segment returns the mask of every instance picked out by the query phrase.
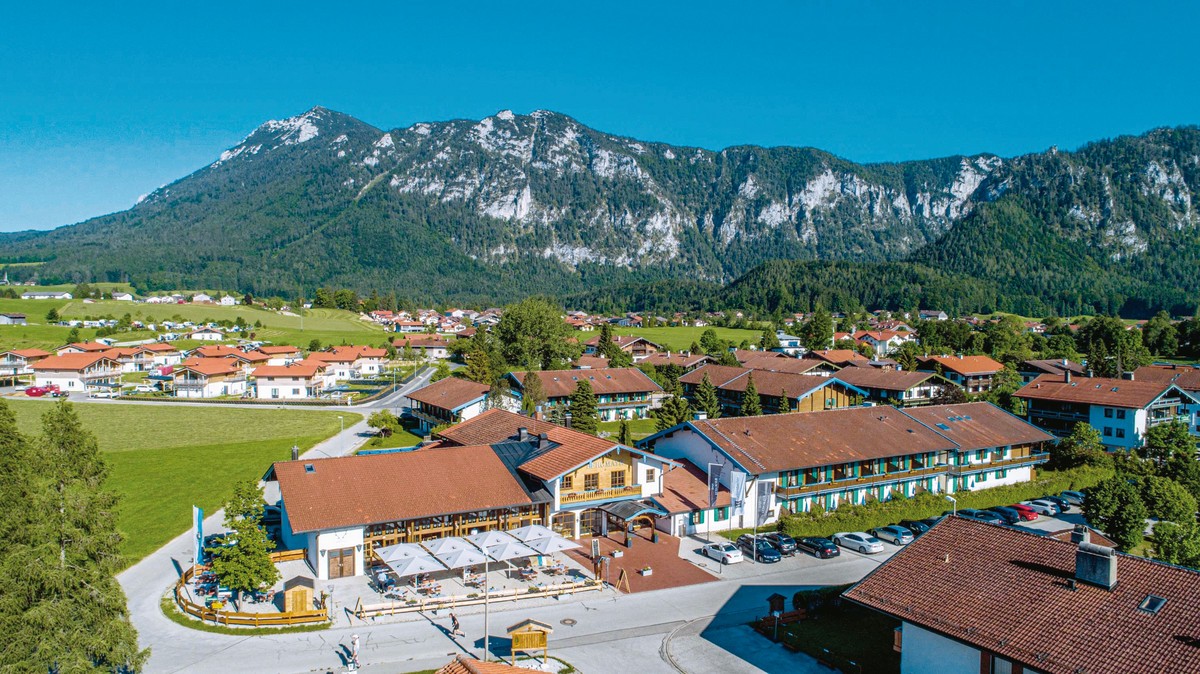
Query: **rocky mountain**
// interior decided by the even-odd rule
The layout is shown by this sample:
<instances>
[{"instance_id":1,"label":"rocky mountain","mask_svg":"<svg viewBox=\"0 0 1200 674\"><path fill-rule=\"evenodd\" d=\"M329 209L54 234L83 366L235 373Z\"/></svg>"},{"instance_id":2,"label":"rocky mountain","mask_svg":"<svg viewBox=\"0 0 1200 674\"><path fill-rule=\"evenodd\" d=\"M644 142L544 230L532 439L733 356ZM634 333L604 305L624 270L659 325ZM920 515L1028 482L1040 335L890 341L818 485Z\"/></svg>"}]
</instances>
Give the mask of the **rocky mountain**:
<instances>
[{"instance_id":1,"label":"rocky mountain","mask_svg":"<svg viewBox=\"0 0 1200 674\"><path fill-rule=\"evenodd\" d=\"M1089 272L1112 272L1103 301L1173 302L1200 289L1194 270L1162 268L1164 257L1196 258L1199 215L1192 196L1200 186L1200 132L1195 128L1169 129L1089 145L1075 153L1053 151L1009 159L986 155L886 164L856 164L816 149L741 146L716 151L635 140L597 132L564 115L540 110L524 116L503 111L485 119L427 123L385 131L319 106L297 117L265 123L210 165L149 195L132 209L48 232L4 235L2 260L43 260L42 279L85 280L129 279L141 288L220 287L292 295L321 284L395 292L418 300L499 301L534 292L562 294L612 284L678 278L727 283L766 261L779 259L866 262L917 260L932 268L1025 285L1050 305L1100 301L1073 280L1072 265Z\"/></svg>"}]
</instances>

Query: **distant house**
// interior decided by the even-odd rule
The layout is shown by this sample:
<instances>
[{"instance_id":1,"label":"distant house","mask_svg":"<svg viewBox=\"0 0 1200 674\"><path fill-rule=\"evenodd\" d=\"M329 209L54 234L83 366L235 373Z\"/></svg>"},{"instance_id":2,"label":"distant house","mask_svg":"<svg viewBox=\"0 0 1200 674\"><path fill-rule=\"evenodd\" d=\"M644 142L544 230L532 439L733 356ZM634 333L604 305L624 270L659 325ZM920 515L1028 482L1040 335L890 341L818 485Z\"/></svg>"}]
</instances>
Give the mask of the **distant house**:
<instances>
[{"instance_id":1,"label":"distant house","mask_svg":"<svg viewBox=\"0 0 1200 674\"><path fill-rule=\"evenodd\" d=\"M741 414L746 392L752 378L758 394L763 412L769 414L798 411L810 411L838 409L853 406L856 397L865 399L866 393L849 384L831 378L801 374L716 365L705 365L679 378L686 397L695 402L698 389L706 375L716 389L723 415L729 416Z\"/></svg>"},{"instance_id":2,"label":"distant house","mask_svg":"<svg viewBox=\"0 0 1200 674\"><path fill-rule=\"evenodd\" d=\"M961 355L955 356L944 355L920 358L918 370L939 373L947 379L963 388L966 393L973 394L991 391L994 383L994 376L1005 368L1002 364L988 356L980 355L967 356Z\"/></svg>"},{"instance_id":3,"label":"distant house","mask_svg":"<svg viewBox=\"0 0 1200 674\"><path fill-rule=\"evenodd\" d=\"M1072 372L1074 376L1079 377L1087 376L1087 371L1084 366L1064 358L1065 359L1036 359L1024 361L1018 369L1024 383L1028 383L1042 374L1062 375L1066 371Z\"/></svg>"},{"instance_id":4,"label":"distant house","mask_svg":"<svg viewBox=\"0 0 1200 674\"><path fill-rule=\"evenodd\" d=\"M191 303L210 303L214 300L210 295L203 293L198 293L193 295L191 299Z\"/></svg>"},{"instance_id":5,"label":"distant house","mask_svg":"<svg viewBox=\"0 0 1200 674\"><path fill-rule=\"evenodd\" d=\"M642 337L621 335L614 335L612 339L614 343L620 350L630 354L636 363L652 354L666 350L661 346ZM585 353L594 354L601 338L598 334L584 342Z\"/></svg>"},{"instance_id":6,"label":"distant house","mask_svg":"<svg viewBox=\"0 0 1200 674\"><path fill-rule=\"evenodd\" d=\"M110 390L119 386L121 378L121 365L111 358L100 353L88 353L74 352L44 358L30 366L34 373L36 386L45 386L58 385L62 391L88 393L102 390Z\"/></svg>"},{"instance_id":7,"label":"distant house","mask_svg":"<svg viewBox=\"0 0 1200 674\"><path fill-rule=\"evenodd\" d=\"M798 357L802 355L807 349L803 346L800 338L786 333L782 331L776 331L776 339L780 342L780 346L771 350Z\"/></svg>"},{"instance_id":8,"label":"distant house","mask_svg":"<svg viewBox=\"0 0 1200 674\"><path fill-rule=\"evenodd\" d=\"M580 381L588 381L597 397L599 417L603 421L645 418L654 405L652 394L661 392L662 388L639 369L630 367L583 370L552 370L537 372L547 398L546 407L569 410L569 397L576 389ZM512 382L512 395L519 401L523 394L527 372L512 372L508 376Z\"/></svg>"},{"instance_id":9,"label":"distant house","mask_svg":"<svg viewBox=\"0 0 1200 674\"><path fill-rule=\"evenodd\" d=\"M413 334L411 333L421 333L425 331L425 324L420 321L402 319L393 321L392 324L396 332Z\"/></svg>"},{"instance_id":10,"label":"distant house","mask_svg":"<svg viewBox=\"0 0 1200 674\"><path fill-rule=\"evenodd\" d=\"M84 353L89 353L98 354L109 350L111 346L101 342L95 341L93 342L81 342L73 343L58 347L56 350L56 355L62 355Z\"/></svg>"},{"instance_id":11,"label":"distant house","mask_svg":"<svg viewBox=\"0 0 1200 674\"><path fill-rule=\"evenodd\" d=\"M225 337L224 333L218 330L211 328L201 328L184 335L182 338L200 341L222 341Z\"/></svg>"},{"instance_id":12,"label":"distant house","mask_svg":"<svg viewBox=\"0 0 1200 674\"><path fill-rule=\"evenodd\" d=\"M197 348L189 354L189 358L225 358L235 360L245 372L249 373L252 368L267 364L271 357L257 351L246 351L227 345L206 345Z\"/></svg>"},{"instance_id":13,"label":"distant house","mask_svg":"<svg viewBox=\"0 0 1200 674\"><path fill-rule=\"evenodd\" d=\"M410 401L410 409L418 421L420 430L426 432L439 425L461 422L475 417L484 411L486 398L491 386L456 377L449 377L412 392L407 397Z\"/></svg>"},{"instance_id":14,"label":"distant house","mask_svg":"<svg viewBox=\"0 0 1200 674\"><path fill-rule=\"evenodd\" d=\"M264 364L272 366L282 366L297 362L303 359L303 355L300 349L294 346L286 345L265 345L257 348L256 351L268 356L269 360Z\"/></svg>"},{"instance_id":15,"label":"distant house","mask_svg":"<svg viewBox=\"0 0 1200 674\"><path fill-rule=\"evenodd\" d=\"M328 363L336 380L344 380L377 377L382 374L387 352L383 349L365 346L337 346L327 351L311 353L308 359L322 361Z\"/></svg>"},{"instance_id":16,"label":"distant house","mask_svg":"<svg viewBox=\"0 0 1200 674\"><path fill-rule=\"evenodd\" d=\"M839 367L843 367L856 365L869 366L869 359L856 351L849 349L826 349L806 352L804 359L816 360L834 365Z\"/></svg>"},{"instance_id":17,"label":"distant house","mask_svg":"<svg viewBox=\"0 0 1200 674\"><path fill-rule=\"evenodd\" d=\"M849 367L841 370L831 376L866 392L866 399L872 402L900 407L908 407L930 404L948 388L954 385L936 374L929 372L909 372L892 368L875 368Z\"/></svg>"},{"instance_id":18,"label":"distant house","mask_svg":"<svg viewBox=\"0 0 1200 674\"><path fill-rule=\"evenodd\" d=\"M224 396L241 396L247 391L247 378L243 370L236 361L226 358L199 358L190 360L173 371L173 385L176 397L189 398L212 398Z\"/></svg>"},{"instance_id":19,"label":"distant house","mask_svg":"<svg viewBox=\"0 0 1200 674\"><path fill-rule=\"evenodd\" d=\"M131 293L121 292L114 292L111 294L111 298L116 301L127 301L131 302L134 301L134 297Z\"/></svg>"},{"instance_id":20,"label":"distant house","mask_svg":"<svg viewBox=\"0 0 1200 674\"><path fill-rule=\"evenodd\" d=\"M449 345L453 338L444 335L434 334L414 334L394 340L393 345L396 349L402 351L406 346L410 346L427 360L444 359L449 357Z\"/></svg>"},{"instance_id":21,"label":"distant house","mask_svg":"<svg viewBox=\"0 0 1200 674\"><path fill-rule=\"evenodd\" d=\"M21 295L21 299L27 299L42 300L46 299L63 300L69 300L73 299L73 295L69 292L53 291L28 291Z\"/></svg>"},{"instance_id":22,"label":"distant house","mask_svg":"<svg viewBox=\"0 0 1200 674\"><path fill-rule=\"evenodd\" d=\"M877 356L882 357L889 355L898 350L901 344L908 341L916 341L911 333L904 333L887 330L864 331L854 333L853 338L857 342L871 346Z\"/></svg>"},{"instance_id":23,"label":"distant house","mask_svg":"<svg viewBox=\"0 0 1200 674\"><path fill-rule=\"evenodd\" d=\"M165 367L177 365L182 361L182 353L175 347L166 343L159 342L142 345L141 348L150 353L154 367Z\"/></svg>"},{"instance_id":24,"label":"distant house","mask_svg":"<svg viewBox=\"0 0 1200 674\"><path fill-rule=\"evenodd\" d=\"M0 313L0 325L26 325L27 323L25 314L17 313Z\"/></svg>"},{"instance_id":25,"label":"distant house","mask_svg":"<svg viewBox=\"0 0 1200 674\"><path fill-rule=\"evenodd\" d=\"M682 368L685 372L693 370L703 365L715 362L712 358L704 354L693 354L685 352L676 352L666 351L651 354L643 359L640 364L662 367L670 365Z\"/></svg>"},{"instance_id":26,"label":"distant house","mask_svg":"<svg viewBox=\"0 0 1200 674\"><path fill-rule=\"evenodd\" d=\"M222 306L234 306L238 304L238 300L230 295L225 295L220 298L219 303Z\"/></svg>"},{"instance_id":27,"label":"distant house","mask_svg":"<svg viewBox=\"0 0 1200 674\"><path fill-rule=\"evenodd\" d=\"M17 384L23 377L32 376L34 372L31 366L51 356L51 353L38 349L19 349L0 353L0 380Z\"/></svg>"},{"instance_id":28,"label":"distant house","mask_svg":"<svg viewBox=\"0 0 1200 674\"><path fill-rule=\"evenodd\" d=\"M943 321L948 320L949 316L944 311L936 310L919 310L919 317L923 320Z\"/></svg>"},{"instance_id":29,"label":"distant house","mask_svg":"<svg viewBox=\"0 0 1200 674\"><path fill-rule=\"evenodd\" d=\"M255 390L257 399L309 399L319 397L328 386L332 385L333 376L326 374L330 371L329 363L307 359L284 366L263 366L255 368L252 373L255 380Z\"/></svg>"}]
</instances>

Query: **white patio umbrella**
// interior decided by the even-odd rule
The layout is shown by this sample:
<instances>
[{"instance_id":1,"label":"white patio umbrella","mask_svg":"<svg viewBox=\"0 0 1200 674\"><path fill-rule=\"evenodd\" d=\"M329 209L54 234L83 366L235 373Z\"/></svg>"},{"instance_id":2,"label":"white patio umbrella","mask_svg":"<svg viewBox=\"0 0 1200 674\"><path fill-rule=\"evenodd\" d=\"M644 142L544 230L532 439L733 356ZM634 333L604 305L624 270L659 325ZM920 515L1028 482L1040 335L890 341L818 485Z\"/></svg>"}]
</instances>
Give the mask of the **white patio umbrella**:
<instances>
[{"instance_id":1,"label":"white patio umbrella","mask_svg":"<svg viewBox=\"0 0 1200 674\"><path fill-rule=\"evenodd\" d=\"M416 544L402 543L398 544L374 549L375 554L386 564L397 560L414 557L429 556L429 553Z\"/></svg>"},{"instance_id":2,"label":"white patio umbrella","mask_svg":"<svg viewBox=\"0 0 1200 674\"><path fill-rule=\"evenodd\" d=\"M481 550L500 544L514 542L514 538L506 532L495 530L490 530L467 536L466 539Z\"/></svg>"},{"instance_id":3,"label":"white patio umbrella","mask_svg":"<svg viewBox=\"0 0 1200 674\"><path fill-rule=\"evenodd\" d=\"M453 551L437 555L437 559L450 569L457 569L484 564L487 560L484 554L479 551L472 548Z\"/></svg>"},{"instance_id":4,"label":"white patio umbrella","mask_svg":"<svg viewBox=\"0 0 1200 674\"><path fill-rule=\"evenodd\" d=\"M469 550L471 546L464 539L457 537L444 537L436 539L422 542L421 545L433 555L438 556L448 553L464 550Z\"/></svg>"},{"instance_id":5,"label":"white patio umbrella","mask_svg":"<svg viewBox=\"0 0 1200 674\"><path fill-rule=\"evenodd\" d=\"M531 541L527 545L532 549L544 555L547 555L566 550L571 549L581 548L581 545L565 538L561 536L556 535L549 538L543 538Z\"/></svg>"},{"instance_id":6,"label":"white patio umbrella","mask_svg":"<svg viewBox=\"0 0 1200 674\"><path fill-rule=\"evenodd\" d=\"M428 556L418 556L399 559L386 564L395 572L398 577L404 577L424 573L436 572L444 570L444 566L439 561L432 557Z\"/></svg>"},{"instance_id":7,"label":"white patio umbrella","mask_svg":"<svg viewBox=\"0 0 1200 674\"><path fill-rule=\"evenodd\" d=\"M526 526L511 530L508 533L518 540L524 543L528 543L535 540L552 537L556 535L552 530L545 526L536 524Z\"/></svg>"},{"instance_id":8,"label":"white patio umbrella","mask_svg":"<svg viewBox=\"0 0 1200 674\"><path fill-rule=\"evenodd\" d=\"M537 556L537 552L529 547L519 542L514 541L486 547L486 552L489 557L496 561L504 561L513 559Z\"/></svg>"}]
</instances>

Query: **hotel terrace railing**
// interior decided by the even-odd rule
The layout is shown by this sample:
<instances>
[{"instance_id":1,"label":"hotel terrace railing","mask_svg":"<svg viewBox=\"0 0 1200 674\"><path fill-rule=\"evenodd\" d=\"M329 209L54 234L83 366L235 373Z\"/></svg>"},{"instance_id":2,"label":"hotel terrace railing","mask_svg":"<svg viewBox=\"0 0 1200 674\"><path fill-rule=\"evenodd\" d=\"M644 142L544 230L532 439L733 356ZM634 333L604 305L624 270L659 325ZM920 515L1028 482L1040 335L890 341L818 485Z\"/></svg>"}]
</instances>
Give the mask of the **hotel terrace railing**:
<instances>
[{"instance_id":1,"label":"hotel terrace railing","mask_svg":"<svg viewBox=\"0 0 1200 674\"><path fill-rule=\"evenodd\" d=\"M1048 453L1036 453L1030 455L980 463L975 463L947 467L948 473L955 476L992 470L1011 468L1044 463L1048 460Z\"/></svg>"},{"instance_id":2,"label":"hotel terrace railing","mask_svg":"<svg viewBox=\"0 0 1200 674\"><path fill-rule=\"evenodd\" d=\"M400 613L421 613L484 604L485 600L482 591L473 594L442 597L414 597L375 604L363 604L361 598L352 612L359 620ZM535 585L525 589L519 588L489 591L487 601L492 603L549 597L558 598L562 596L581 592L602 590L606 586L598 580L583 579L576 581Z\"/></svg>"},{"instance_id":3,"label":"hotel terrace railing","mask_svg":"<svg viewBox=\"0 0 1200 674\"><path fill-rule=\"evenodd\" d=\"M285 612L244 613L211 608L193 601L187 587L197 569L193 567L186 567L177 582L174 591L174 599L182 611L203 621L209 621L227 626L232 625L251 627L273 627L320 623L329 622L329 616L327 610L319 609ZM302 560L306 558L306 550L293 550L271 553L271 561L277 563L285 561Z\"/></svg>"},{"instance_id":4,"label":"hotel terrace railing","mask_svg":"<svg viewBox=\"0 0 1200 674\"><path fill-rule=\"evenodd\" d=\"M564 505L602 500L606 500L640 496L642 492L641 486L631 486L622 488L614 488L580 492L565 492L560 494L560 503Z\"/></svg>"},{"instance_id":5,"label":"hotel terrace railing","mask_svg":"<svg viewBox=\"0 0 1200 674\"><path fill-rule=\"evenodd\" d=\"M946 466L939 465L927 468L878 474L869 476L785 487L777 485L775 492L780 498L790 498L803 495L809 495L855 488L931 476L946 474Z\"/></svg>"}]
</instances>

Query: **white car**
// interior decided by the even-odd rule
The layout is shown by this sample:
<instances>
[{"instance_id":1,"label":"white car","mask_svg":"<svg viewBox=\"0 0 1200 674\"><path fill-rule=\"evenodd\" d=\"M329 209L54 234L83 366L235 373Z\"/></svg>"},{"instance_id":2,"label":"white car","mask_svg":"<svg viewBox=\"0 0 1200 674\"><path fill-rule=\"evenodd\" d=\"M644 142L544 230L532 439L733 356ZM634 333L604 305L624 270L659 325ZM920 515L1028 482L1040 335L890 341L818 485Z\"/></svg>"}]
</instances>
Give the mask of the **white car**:
<instances>
[{"instance_id":1,"label":"white car","mask_svg":"<svg viewBox=\"0 0 1200 674\"><path fill-rule=\"evenodd\" d=\"M1041 500L1031 500L1021 502L1032 509L1040 515L1050 516L1052 517L1060 514L1060 510L1053 502Z\"/></svg>"},{"instance_id":2,"label":"white car","mask_svg":"<svg viewBox=\"0 0 1200 674\"><path fill-rule=\"evenodd\" d=\"M90 393L89 396L92 398L115 398L119 396L118 392L111 390L98 390Z\"/></svg>"},{"instance_id":3,"label":"white car","mask_svg":"<svg viewBox=\"0 0 1200 674\"><path fill-rule=\"evenodd\" d=\"M155 391L154 387L147 384L138 384L132 389L136 393L152 393Z\"/></svg>"},{"instance_id":4,"label":"white car","mask_svg":"<svg viewBox=\"0 0 1200 674\"><path fill-rule=\"evenodd\" d=\"M873 554L883 552L884 547L881 541L877 538L869 534L862 532L840 532L832 536L831 539L836 545L866 554Z\"/></svg>"},{"instance_id":5,"label":"white car","mask_svg":"<svg viewBox=\"0 0 1200 674\"><path fill-rule=\"evenodd\" d=\"M724 564L730 564L743 561L743 553L735 546L731 543L726 542L724 543L709 543L702 547L702 554L707 557L718 561Z\"/></svg>"}]
</instances>

